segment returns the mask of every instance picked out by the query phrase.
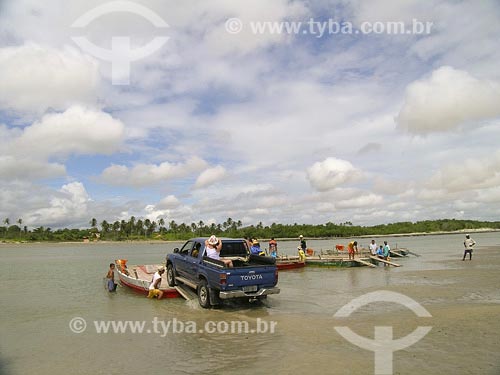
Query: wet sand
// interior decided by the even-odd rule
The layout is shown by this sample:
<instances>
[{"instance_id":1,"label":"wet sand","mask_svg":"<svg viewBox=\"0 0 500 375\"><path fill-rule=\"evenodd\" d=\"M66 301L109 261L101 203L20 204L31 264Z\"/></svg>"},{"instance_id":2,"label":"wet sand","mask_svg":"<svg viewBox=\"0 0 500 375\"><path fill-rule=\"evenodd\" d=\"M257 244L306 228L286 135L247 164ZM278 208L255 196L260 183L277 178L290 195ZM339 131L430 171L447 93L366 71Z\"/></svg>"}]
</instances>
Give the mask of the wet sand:
<instances>
[{"instance_id":1,"label":"wet sand","mask_svg":"<svg viewBox=\"0 0 500 375\"><path fill-rule=\"evenodd\" d=\"M500 247L488 247L475 252L472 261L451 260L445 264L449 269L406 271L402 268L396 279L391 279L391 284L383 289L405 294L423 305L431 314L432 318L419 318L404 307L385 303L372 305L353 314L349 318L339 319L315 315L308 318L288 316L278 317L280 330L289 331L288 347L275 349L287 360L278 362L271 368L274 373L304 372L345 374L369 374L374 372L374 357L373 353L350 344L334 331L333 326L348 326L359 335L374 338L374 326L393 326L394 338L406 336L419 326L432 326L432 330L422 340L407 348L394 353L393 374L500 374ZM364 292L376 291L381 288L364 289Z\"/></svg>"},{"instance_id":2,"label":"wet sand","mask_svg":"<svg viewBox=\"0 0 500 375\"><path fill-rule=\"evenodd\" d=\"M500 374L500 235L492 233L474 236L479 245L472 261L461 262L463 235L456 235L397 239L398 243L422 255L398 260L402 267L304 268L279 273L281 293L260 304L227 306L221 309L202 310L196 301L177 299L166 301L151 301L121 286L114 295L103 290L102 280L110 260L122 257L132 262L154 263L163 258L166 250L163 245L105 244L90 246L52 244L4 246L0 258L0 293L3 299L0 314L0 374L61 374L69 372L76 374L127 374L131 373L202 374L374 374L374 353L349 343L336 332L335 326L347 326L360 335L374 338L374 326L392 326L394 339L404 337L420 326L431 326L432 330L416 344L394 353L393 374ZM194 321L200 326L209 321L245 321L254 326L257 319L277 322L274 334L176 334L165 336L124 333L101 335L92 330L91 320L110 319L151 321L155 317L166 320L175 318L186 321ZM333 314L354 298L380 290L399 292L412 298L430 312L431 318L420 318L405 307L392 303L373 303L356 311L348 318L335 318ZM75 316L86 318L89 326L85 333L76 334L69 331L68 322ZM25 283L24 274L32 275L33 281L20 297L18 288ZM313 249L330 248L332 241L310 241Z\"/></svg>"}]
</instances>

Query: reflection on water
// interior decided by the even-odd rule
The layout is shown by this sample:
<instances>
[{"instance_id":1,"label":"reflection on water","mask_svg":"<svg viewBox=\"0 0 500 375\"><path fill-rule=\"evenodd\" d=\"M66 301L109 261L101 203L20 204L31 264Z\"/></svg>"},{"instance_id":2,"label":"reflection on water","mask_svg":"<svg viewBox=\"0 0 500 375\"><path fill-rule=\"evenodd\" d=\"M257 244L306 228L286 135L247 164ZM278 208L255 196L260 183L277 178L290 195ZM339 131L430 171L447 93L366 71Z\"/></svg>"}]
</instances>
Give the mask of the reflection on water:
<instances>
[{"instance_id":1,"label":"reflection on water","mask_svg":"<svg viewBox=\"0 0 500 375\"><path fill-rule=\"evenodd\" d=\"M472 345L488 339L488 333L496 331L498 318L488 309L497 307L500 302L499 285L500 254L484 247L500 245L500 236L497 232L473 235L478 245L473 262L461 262L463 235L386 238L392 246L406 247L423 256L398 259L403 267L351 268L331 268L311 267L283 272L279 274L281 294L270 297L261 304L232 303L221 309L202 310L195 301L187 302L181 299L153 301L120 286L115 295L104 291L102 280L111 261L118 258L127 258L130 264L157 263L180 244L60 244L0 245L0 290L2 298L0 313L0 374L57 374L61 373L90 374L156 373L177 374L289 373L293 371L306 371L310 373L373 373L373 355L348 343L333 331L333 314L353 298L374 290L392 290L407 294L426 306L433 313L434 325L441 325L457 344L464 340ZM210 334L206 333L161 335L155 334L97 334L91 325L93 320L137 320L150 322L156 317L162 320L176 319L195 322L200 328L208 321L244 321L254 325L258 319L277 322L277 331L272 334ZM402 373L420 373L428 366L430 372L450 373L451 365L436 354L436 344L441 348L450 345L443 336L433 332L421 345L398 354L395 368ZM383 306L365 307L359 312L361 320L352 319L353 327L370 332L373 321L398 322L394 329L410 330L420 323L407 320L410 316L399 308ZM481 360L483 373L493 373L499 363L488 350L474 353ZM81 334L73 334L67 324L75 316L84 317L88 323L87 331ZM347 243L348 239L330 241L308 240L308 246L316 250L332 249L335 243ZM454 347L449 346L461 368L473 369L473 364ZM293 241L280 241L279 248L282 253L294 254L297 244ZM465 329L456 331L446 322L456 318ZM462 309L467 309L466 318L480 312L482 319L465 319ZM498 340L489 344L489 350L500 350ZM360 239L361 245L367 247L370 239ZM474 335L484 329L484 334L478 338ZM480 324L488 324L486 330Z\"/></svg>"}]
</instances>

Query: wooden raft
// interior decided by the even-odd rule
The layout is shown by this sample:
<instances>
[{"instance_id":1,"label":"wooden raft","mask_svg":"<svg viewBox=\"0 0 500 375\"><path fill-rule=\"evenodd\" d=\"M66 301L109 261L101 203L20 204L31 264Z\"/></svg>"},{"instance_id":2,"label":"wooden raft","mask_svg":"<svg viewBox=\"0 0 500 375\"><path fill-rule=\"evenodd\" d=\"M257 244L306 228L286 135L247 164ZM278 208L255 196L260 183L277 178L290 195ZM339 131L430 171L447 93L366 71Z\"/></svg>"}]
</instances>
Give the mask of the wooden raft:
<instances>
[{"instance_id":1,"label":"wooden raft","mask_svg":"<svg viewBox=\"0 0 500 375\"><path fill-rule=\"evenodd\" d=\"M379 258L375 256L370 256L370 259L390 265L394 266L395 267L399 267L402 266L396 263L391 262L384 259Z\"/></svg>"}]
</instances>

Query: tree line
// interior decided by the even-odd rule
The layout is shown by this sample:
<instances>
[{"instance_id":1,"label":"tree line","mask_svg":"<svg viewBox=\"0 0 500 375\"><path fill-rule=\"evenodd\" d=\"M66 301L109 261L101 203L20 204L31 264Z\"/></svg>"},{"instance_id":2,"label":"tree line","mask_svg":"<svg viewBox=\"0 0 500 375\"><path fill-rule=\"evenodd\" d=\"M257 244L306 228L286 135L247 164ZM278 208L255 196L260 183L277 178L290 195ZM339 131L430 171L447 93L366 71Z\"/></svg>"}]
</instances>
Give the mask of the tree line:
<instances>
[{"instance_id":1,"label":"tree line","mask_svg":"<svg viewBox=\"0 0 500 375\"><path fill-rule=\"evenodd\" d=\"M132 216L127 220L119 220L112 222L103 220L99 223L96 218L92 218L89 222L90 227L82 229L61 229L53 230L49 227L40 227L29 229L26 225L22 226L23 220L19 219L12 226L9 218L3 219L4 226L0 226L0 239L12 241L28 242L49 241L81 241L85 239L94 240L122 241L131 240L184 240L195 236L207 237L213 234L226 237L279 238L295 238L301 235L310 238L352 237L367 235L382 235L416 233L449 232L462 230L490 228L495 229L500 229L500 222L449 219L431 220L412 222L400 222L370 226L353 225L350 221L335 224L331 222L316 225L306 224L284 224L274 223L265 226L261 221L257 225L243 226L241 220L235 220L228 218L222 223L214 223L206 224L202 221L189 223L178 223L173 220L166 222L162 217L158 221L138 218Z\"/></svg>"}]
</instances>

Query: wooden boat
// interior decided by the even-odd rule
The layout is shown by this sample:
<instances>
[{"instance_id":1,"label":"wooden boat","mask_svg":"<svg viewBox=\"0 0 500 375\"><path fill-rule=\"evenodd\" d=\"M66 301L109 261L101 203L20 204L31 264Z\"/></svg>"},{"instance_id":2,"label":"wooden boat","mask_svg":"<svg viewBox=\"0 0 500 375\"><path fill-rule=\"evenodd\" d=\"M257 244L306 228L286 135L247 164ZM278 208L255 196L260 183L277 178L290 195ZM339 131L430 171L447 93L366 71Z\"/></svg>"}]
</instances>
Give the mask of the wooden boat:
<instances>
[{"instance_id":1,"label":"wooden boat","mask_svg":"<svg viewBox=\"0 0 500 375\"><path fill-rule=\"evenodd\" d=\"M294 269L299 268L305 267L305 261L300 261L297 256L297 258L290 258L286 257L286 258L281 257L276 259L276 265L279 271L282 270Z\"/></svg>"},{"instance_id":2,"label":"wooden boat","mask_svg":"<svg viewBox=\"0 0 500 375\"><path fill-rule=\"evenodd\" d=\"M162 264L150 265L135 265L127 266L127 260L120 259L115 261L117 273L121 284L126 286L142 294L147 295L149 292L149 286L152 280L154 274ZM180 295L176 288L169 287L166 278L166 272L162 276L162 281L160 285L160 290L163 291L163 298L175 298L180 297Z\"/></svg>"},{"instance_id":3,"label":"wooden boat","mask_svg":"<svg viewBox=\"0 0 500 375\"><path fill-rule=\"evenodd\" d=\"M326 255L317 255L319 256L307 257L306 260L306 264L309 266L339 267L349 267L368 266L374 268L375 266L369 262L369 258L363 257L355 257L355 259L350 259L347 257L342 256Z\"/></svg>"}]
</instances>

